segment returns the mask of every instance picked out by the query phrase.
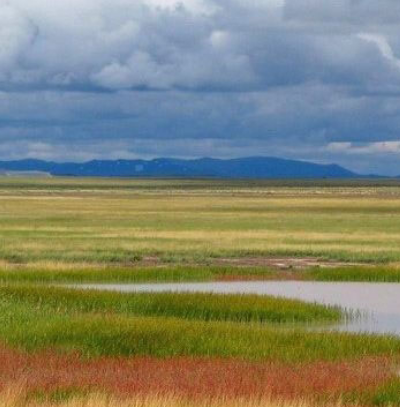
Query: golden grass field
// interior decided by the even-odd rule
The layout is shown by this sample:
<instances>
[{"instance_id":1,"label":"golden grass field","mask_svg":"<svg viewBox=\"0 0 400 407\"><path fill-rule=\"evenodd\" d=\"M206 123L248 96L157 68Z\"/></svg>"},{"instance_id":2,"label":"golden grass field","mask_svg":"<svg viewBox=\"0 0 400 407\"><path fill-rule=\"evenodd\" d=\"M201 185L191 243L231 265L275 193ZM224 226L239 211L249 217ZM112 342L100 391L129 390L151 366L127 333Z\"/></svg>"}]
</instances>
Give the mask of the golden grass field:
<instances>
[{"instance_id":1,"label":"golden grass field","mask_svg":"<svg viewBox=\"0 0 400 407\"><path fill-rule=\"evenodd\" d=\"M215 181L143 180L21 179L1 178L0 186L0 259L12 263L47 261L58 263L132 263L149 256L157 256L168 261L201 260L219 257L287 255L285 256L316 256L344 260L379 262L400 261L400 186L393 181L365 181L359 185L347 181L342 184L326 182L319 186L307 183L284 183L280 186L273 182Z\"/></svg>"}]
</instances>

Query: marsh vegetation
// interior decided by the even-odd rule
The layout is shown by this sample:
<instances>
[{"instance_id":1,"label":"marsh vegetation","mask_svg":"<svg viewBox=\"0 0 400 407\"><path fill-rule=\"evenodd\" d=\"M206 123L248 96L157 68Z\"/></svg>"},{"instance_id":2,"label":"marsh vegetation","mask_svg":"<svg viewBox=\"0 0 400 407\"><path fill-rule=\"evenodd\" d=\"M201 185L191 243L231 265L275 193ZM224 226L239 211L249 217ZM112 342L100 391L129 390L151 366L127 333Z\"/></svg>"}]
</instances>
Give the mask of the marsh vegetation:
<instances>
[{"instance_id":1,"label":"marsh vegetation","mask_svg":"<svg viewBox=\"0 0 400 407\"><path fill-rule=\"evenodd\" d=\"M340 405L379 406L400 405L400 384L399 377L400 337L313 331L309 326L336 323L345 317L345 311L338 308L267 296L167 293L125 293L76 290L60 285L86 283L203 282L242 280L274 280L400 282L400 182L387 180L339 181L283 181L154 180L35 179L2 179L0 183L0 380L2 388L22 381L23 403L81 405L186 406L289 406ZM2 396L0 403L15 403Z\"/></svg>"}]
</instances>

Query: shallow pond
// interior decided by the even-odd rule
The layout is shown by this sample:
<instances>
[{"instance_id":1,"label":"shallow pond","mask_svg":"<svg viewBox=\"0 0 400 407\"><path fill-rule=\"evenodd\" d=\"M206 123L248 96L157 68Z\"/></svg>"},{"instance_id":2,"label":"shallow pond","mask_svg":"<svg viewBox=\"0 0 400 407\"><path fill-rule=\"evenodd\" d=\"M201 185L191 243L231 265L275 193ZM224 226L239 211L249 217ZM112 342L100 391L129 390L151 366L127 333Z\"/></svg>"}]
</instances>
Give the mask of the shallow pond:
<instances>
[{"instance_id":1,"label":"shallow pond","mask_svg":"<svg viewBox=\"0 0 400 407\"><path fill-rule=\"evenodd\" d=\"M348 320L337 326L333 326L332 329L353 332L363 332L383 334L394 334L400 336L400 284L390 283L346 283L281 281L263 281L253 282L228 282L194 283L142 284L94 284L74 285L79 288L107 290L123 292L204 292L228 294L248 294L269 295L329 305L339 306L358 315L358 317Z\"/></svg>"}]
</instances>

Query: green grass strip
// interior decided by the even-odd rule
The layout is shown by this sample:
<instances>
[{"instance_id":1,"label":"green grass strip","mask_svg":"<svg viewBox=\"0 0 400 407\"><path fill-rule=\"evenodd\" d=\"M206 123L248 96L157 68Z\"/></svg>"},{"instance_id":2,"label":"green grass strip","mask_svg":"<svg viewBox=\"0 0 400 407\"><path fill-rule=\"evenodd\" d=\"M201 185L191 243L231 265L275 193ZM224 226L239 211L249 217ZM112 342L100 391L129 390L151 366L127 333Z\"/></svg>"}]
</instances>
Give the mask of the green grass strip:
<instances>
[{"instance_id":1,"label":"green grass strip","mask_svg":"<svg viewBox=\"0 0 400 407\"><path fill-rule=\"evenodd\" d=\"M205 266L182 266L169 265L165 266L129 267L83 267L60 269L45 269L38 267L19 267L0 269L0 283L86 283L134 283L157 282L198 282L224 280L231 277L244 279L277 280L287 278L284 271L263 267ZM299 279L314 281L371 282L400 282L400 268L392 266L381 266L361 265L359 266L325 267L316 267L305 270L290 270Z\"/></svg>"},{"instance_id":2,"label":"green grass strip","mask_svg":"<svg viewBox=\"0 0 400 407\"><path fill-rule=\"evenodd\" d=\"M255 277L272 279L276 276L276 272L268 268L254 267L246 267L190 266L154 266L152 267L97 267L58 269L42 269L38 267L18 267L6 269L0 269L0 282L55 283L87 283L100 282L131 283L154 282L206 281L211 281L231 276Z\"/></svg>"},{"instance_id":3,"label":"green grass strip","mask_svg":"<svg viewBox=\"0 0 400 407\"><path fill-rule=\"evenodd\" d=\"M388 266L345 266L347 267L325 268L313 268L303 273L307 279L318 281L353 282L400 282L400 268Z\"/></svg>"},{"instance_id":4,"label":"green grass strip","mask_svg":"<svg viewBox=\"0 0 400 407\"><path fill-rule=\"evenodd\" d=\"M90 290L79 290L57 287L26 286L18 287L9 286L0 288L0 298L17 300L35 307L45 306L62 313L115 313L131 315L167 317L172 317L210 321L262 322L285 323L338 322L343 316L340 308L307 303L300 301L266 296L250 295L232 295L200 293L124 293Z\"/></svg>"},{"instance_id":5,"label":"green grass strip","mask_svg":"<svg viewBox=\"0 0 400 407\"><path fill-rule=\"evenodd\" d=\"M400 339L333 333L319 333L305 332L298 329L288 330L281 330L259 325L236 324L231 322L215 322L191 321L169 318L106 316L86 314L71 316L55 314L48 311L44 314L32 313L19 309L24 315L15 317L5 315L2 310L0 338L8 344L32 351L44 349L56 349L63 352L76 351L87 357L108 356L150 356L167 358L181 356L216 357L236 357L249 360L270 360L290 362L306 362L320 360L345 360L371 355L400 355ZM13 307L13 313L19 308Z\"/></svg>"}]
</instances>

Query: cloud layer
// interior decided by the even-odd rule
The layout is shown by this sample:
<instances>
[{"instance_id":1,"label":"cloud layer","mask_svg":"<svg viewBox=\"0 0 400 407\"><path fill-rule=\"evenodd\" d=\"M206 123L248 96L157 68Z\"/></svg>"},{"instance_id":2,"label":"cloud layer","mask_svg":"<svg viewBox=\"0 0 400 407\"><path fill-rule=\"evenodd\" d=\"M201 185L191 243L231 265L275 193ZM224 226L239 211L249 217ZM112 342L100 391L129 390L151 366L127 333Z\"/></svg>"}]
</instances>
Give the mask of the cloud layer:
<instances>
[{"instance_id":1,"label":"cloud layer","mask_svg":"<svg viewBox=\"0 0 400 407\"><path fill-rule=\"evenodd\" d=\"M131 0L3 0L0 4L0 159L29 157L81 160L97 158L172 156L189 157L208 155L223 157L258 154L275 155L319 161L336 161L357 170L400 174L398 139L400 119L400 40L398 24L400 5L397 0L338 0L331 2L319 0Z\"/></svg>"}]
</instances>

